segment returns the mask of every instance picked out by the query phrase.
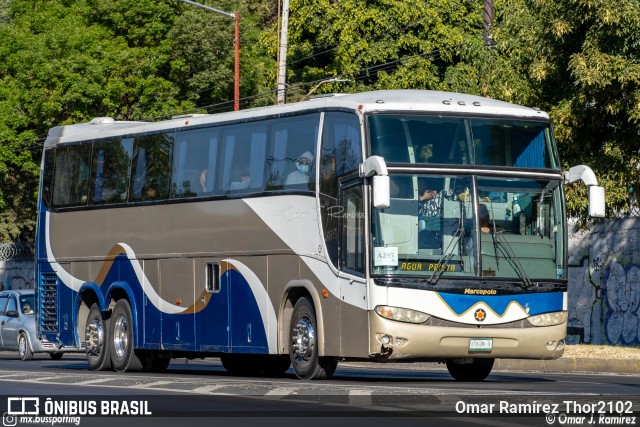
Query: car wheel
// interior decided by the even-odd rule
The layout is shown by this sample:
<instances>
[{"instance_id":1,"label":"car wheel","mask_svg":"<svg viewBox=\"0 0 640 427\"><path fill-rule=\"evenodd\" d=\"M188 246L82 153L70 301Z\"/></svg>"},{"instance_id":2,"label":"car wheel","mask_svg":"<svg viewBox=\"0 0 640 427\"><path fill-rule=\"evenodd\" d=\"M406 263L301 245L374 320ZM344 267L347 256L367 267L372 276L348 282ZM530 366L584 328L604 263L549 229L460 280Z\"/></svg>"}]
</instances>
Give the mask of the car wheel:
<instances>
[{"instance_id":1,"label":"car wheel","mask_svg":"<svg viewBox=\"0 0 640 427\"><path fill-rule=\"evenodd\" d=\"M26 361L33 359L33 353L30 347L28 339L25 333L20 333L18 340L18 352L20 360Z\"/></svg>"},{"instance_id":2,"label":"car wheel","mask_svg":"<svg viewBox=\"0 0 640 427\"><path fill-rule=\"evenodd\" d=\"M111 362L108 344L108 331L109 321L102 314L97 304L93 304L90 310L87 320L85 330L85 335L86 357L91 369L96 371L111 369Z\"/></svg>"},{"instance_id":3,"label":"car wheel","mask_svg":"<svg viewBox=\"0 0 640 427\"><path fill-rule=\"evenodd\" d=\"M126 299L118 300L113 310L109 325L109 347L113 369L118 372L135 371L141 370L143 366L140 360L137 356L134 350L134 341L132 315L130 305Z\"/></svg>"}]
</instances>

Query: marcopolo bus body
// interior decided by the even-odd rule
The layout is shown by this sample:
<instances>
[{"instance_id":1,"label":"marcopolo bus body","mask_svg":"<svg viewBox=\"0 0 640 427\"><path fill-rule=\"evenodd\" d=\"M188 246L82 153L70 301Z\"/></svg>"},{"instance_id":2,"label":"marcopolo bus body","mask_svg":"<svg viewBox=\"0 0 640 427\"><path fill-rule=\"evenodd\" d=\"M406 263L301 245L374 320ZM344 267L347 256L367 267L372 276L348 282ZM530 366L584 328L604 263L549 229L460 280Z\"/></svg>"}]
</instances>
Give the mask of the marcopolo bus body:
<instances>
[{"instance_id":1,"label":"marcopolo bus body","mask_svg":"<svg viewBox=\"0 0 640 427\"><path fill-rule=\"evenodd\" d=\"M563 183L581 178L594 188L593 197L603 197L587 167L562 174L548 115L537 110L488 99L452 93L421 91L382 91L317 99L295 104L214 115L189 116L155 123L121 122L101 117L88 123L52 128L46 141L41 179L37 241L39 324L41 336L59 345L85 348L92 369L163 370L172 357L220 356L226 369L240 373L282 374L291 364L300 378L322 378L332 376L338 360L409 361L444 360L455 379L482 380L489 374L495 358L555 359L563 353L567 316L567 242Z\"/></svg>"}]
</instances>

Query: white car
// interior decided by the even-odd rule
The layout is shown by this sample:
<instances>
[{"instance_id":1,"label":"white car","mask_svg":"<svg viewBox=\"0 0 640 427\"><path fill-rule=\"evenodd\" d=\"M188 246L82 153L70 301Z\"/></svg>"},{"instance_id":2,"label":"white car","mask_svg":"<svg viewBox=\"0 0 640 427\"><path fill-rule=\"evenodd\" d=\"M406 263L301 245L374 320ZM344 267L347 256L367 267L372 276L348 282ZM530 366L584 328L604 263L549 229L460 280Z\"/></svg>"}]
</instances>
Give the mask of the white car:
<instances>
[{"instance_id":1,"label":"white car","mask_svg":"<svg viewBox=\"0 0 640 427\"><path fill-rule=\"evenodd\" d=\"M53 343L38 338L36 328L36 306L34 290L9 290L0 292L0 349L7 350L17 350L21 360L30 360L34 353L47 352L53 360L59 360L65 351L74 351L74 349L57 348Z\"/></svg>"}]
</instances>

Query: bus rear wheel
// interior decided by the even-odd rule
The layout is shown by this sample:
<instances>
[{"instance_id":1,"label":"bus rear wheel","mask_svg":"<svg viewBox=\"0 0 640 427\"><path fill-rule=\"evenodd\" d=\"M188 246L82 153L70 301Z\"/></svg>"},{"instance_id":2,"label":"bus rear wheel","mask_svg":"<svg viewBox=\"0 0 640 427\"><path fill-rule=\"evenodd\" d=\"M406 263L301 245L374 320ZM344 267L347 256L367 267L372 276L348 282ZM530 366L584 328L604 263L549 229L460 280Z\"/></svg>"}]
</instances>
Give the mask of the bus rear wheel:
<instances>
[{"instance_id":1,"label":"bus rear wheel","mask_svg":"<svg viewBox=\"0 0 640 427\"><path fill-rule=\"evenodd\" d=\"M463 382L477 382L482 381L487 378L491 371L494 363L494 358L475 358L472 363L457 363L449 359L446 363L447 368L450 374L455 380Z\"/></svg>"},{"instance_id":2,"label":"bus rear wheel","mask_svg":"<svg viewBox=\"0 0 640 427\"><path fill-rule=\"evenodd\" d=\"M97 304L93 304L89 312L85 329L85 337L86 357L91 369L99 371L111 368L111 361L108 343L108 335L109 321L102 314L101 310Z\"/></svg>"},{"instance_id":3,"label":"bus rear wheel","mask_svg":"<svg viewBox=\"0 0 640 427\"><path fill-rule=\"evenodd\" d=\"M293 310L291 318L289 352L292 366L297 377L301 379L326 379L332 377L337 367L337 359L330 357L319 357L318 352L317 323L314 307L311 301L306 297L302 297L296 303Z\"/></svg>"},{"instance_id":4,"label":"bus rear wheel","mask_svg":"<svg viewBox=\"0 0 640 427\"><path fill-rule=\"evenodd\" d=\"M135 371L142 369L142 363L135 353L134 348L133 326L131 309L127 299L118 300L113 310L109 325L109 350L114 370L118 372Z\"/></svg>"}]
</instances>

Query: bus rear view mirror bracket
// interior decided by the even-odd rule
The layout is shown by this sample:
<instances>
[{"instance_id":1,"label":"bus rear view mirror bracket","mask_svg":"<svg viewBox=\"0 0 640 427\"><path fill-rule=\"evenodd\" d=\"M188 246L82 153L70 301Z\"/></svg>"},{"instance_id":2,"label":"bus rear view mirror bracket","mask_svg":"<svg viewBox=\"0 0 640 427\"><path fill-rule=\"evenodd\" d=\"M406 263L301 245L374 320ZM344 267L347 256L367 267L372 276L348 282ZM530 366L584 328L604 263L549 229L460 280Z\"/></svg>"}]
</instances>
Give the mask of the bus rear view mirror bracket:
<instances>
[{"instance_id":1,"label":"bus rear view mirror bracket","mask_svg":"<svg viewBox=\"0 0 640 427\"><path fill-rule=\"evenodd\" d=\"M383 158L379 156L371 156L365 160L363 164L360 167L360 176L365 177L373 177L372 181L373 187L373 204L375 208L390 208L390 180L385 162Z\"/></svg>"},{"instance_id":2,"label":"bus rear view mirror bracket","mask_svg":"<svg viewBox=\"0 0 640 427\"><path fill-rule=\"evenodd\" d=\"M566 184L571 184L581 179L589 188L589 217L602 218L605 216L605 192L603 187L599 186L595 174L591 168L585 165L580 165L569 168L571 169L564 173L564 179Z\"/></svg>"}]
</instances>

